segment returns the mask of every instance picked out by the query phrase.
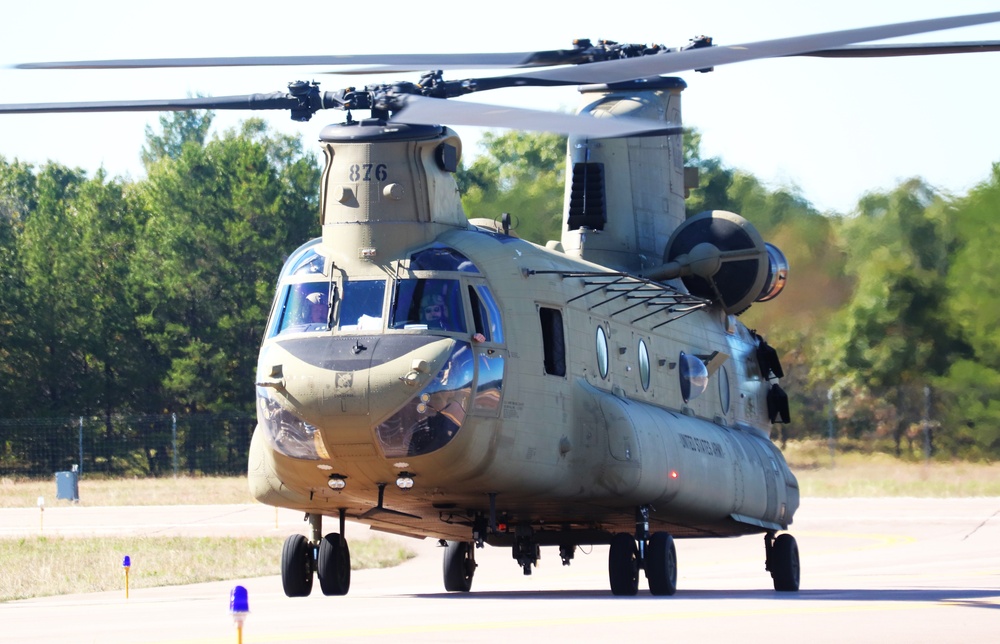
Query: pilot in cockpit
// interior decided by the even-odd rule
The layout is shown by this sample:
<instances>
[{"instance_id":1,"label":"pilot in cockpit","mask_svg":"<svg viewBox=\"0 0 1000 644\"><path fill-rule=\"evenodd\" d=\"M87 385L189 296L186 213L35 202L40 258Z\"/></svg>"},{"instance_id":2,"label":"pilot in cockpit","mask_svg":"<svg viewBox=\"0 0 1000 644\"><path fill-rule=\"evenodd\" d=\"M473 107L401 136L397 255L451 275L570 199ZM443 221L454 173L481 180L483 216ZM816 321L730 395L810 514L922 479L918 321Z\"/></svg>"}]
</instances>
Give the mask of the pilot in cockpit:
<instances>
[{"instance_id":1,"label":"pilot in cockpit","mask_svg":"<svg viewBox=\"0 0 1000 644\"><path fill-rule=\"evenodd\" d=\"M313 292L305 297L308 309L307 312L306 323L323 323L327 322L329 309L326 302L326 295L321 292Z\"/></svg>"},{"instance_id":2,"label":"pilot in cockpit","mask_svg":"<svg viewBox=\"0 0 1000 644\"><path fill-rule=\"evenodd\" d=\"M450 318L445 297L439 293L430 293L424 295L421 300L420 319L422 323L426 324L429 329L448 329Z\"/></svg>"}]
</instances>

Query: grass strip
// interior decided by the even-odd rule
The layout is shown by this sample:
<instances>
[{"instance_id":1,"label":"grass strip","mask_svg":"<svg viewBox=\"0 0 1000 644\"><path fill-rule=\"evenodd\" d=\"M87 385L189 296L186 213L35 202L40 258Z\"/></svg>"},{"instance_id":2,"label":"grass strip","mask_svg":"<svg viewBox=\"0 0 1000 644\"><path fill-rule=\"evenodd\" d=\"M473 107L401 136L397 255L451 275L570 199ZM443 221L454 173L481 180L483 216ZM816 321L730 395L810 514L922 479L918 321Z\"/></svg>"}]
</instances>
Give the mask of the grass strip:
<instances>
[{"instance_id":1,"label":"grass strip","mask_svg":"<svg viewBox=\"0 0 1000 644\"><path fill-rule=\"evenodd\" d=\"M136 589L258 577L279 574L283 539L275 537L111 537L89 538L55 537L0 539L0 602L44 596L124 590L123 558L130 556L129 589ZM378 537L350 542L352 569L393 567L416 555L398 542Z\"/></svg>"}]
</instances>

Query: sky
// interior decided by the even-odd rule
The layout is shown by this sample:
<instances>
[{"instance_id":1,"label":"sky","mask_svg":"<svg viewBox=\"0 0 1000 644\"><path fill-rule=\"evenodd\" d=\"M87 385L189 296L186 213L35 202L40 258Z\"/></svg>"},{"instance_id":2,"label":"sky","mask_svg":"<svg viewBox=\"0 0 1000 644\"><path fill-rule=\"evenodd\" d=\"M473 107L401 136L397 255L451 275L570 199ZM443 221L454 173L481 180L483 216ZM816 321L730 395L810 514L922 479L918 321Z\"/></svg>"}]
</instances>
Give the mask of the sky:
<instances>
[{"instance_id":1,"label":"sky","mask_svg":"<svg viewBox=\"0 0 1000 644\"><path fill-rule=\"evenodd\" d=\"M699 35L711 36L719 45L937 17L997 11L997 0L956 0L946 3L917 0L842 0L820 3L791 0L632 1L628 3L588 0L565 3L513 0L492 4L449 0L301 3L173 0L153 3L115 0L19 2L0 0L0 103L169 98L281 91L293 80L318 80L325 91L389 79L330 75L319 66L240 69L29 71L9 68L19 62L157 57L529 51L568 48L576 37L679 46ZM868 60L795 58L754 61L720 67L710 74L681 73L688 86L683 95L684 122L702 133L702 154L753 174L773 188L795 188L820 211L849 214L865 192L887 190L916 175L942 191L961 194L988 177L993 163L1000 162L999 53ZM157 114L0 115L0 155L40 165L50 160L92 172L102 167L111 175L143 177L140 155L147 124L157 124ZM575 109L580 95L572 88L498 90L463 99L557 111ZM232 127L248 116L265 116L275 130L300 136L306 146L314 145L323 126L344 120L342 111L326 111L304 124L291 122L285 112L217 113L216 130ZM999 23L905 38L915 42L1000 39ZM466 145L465 157L475 153L482 129L456 126ZM481 73L455 71L446 78L472 77Z\"/></svg>"}]
</instances>

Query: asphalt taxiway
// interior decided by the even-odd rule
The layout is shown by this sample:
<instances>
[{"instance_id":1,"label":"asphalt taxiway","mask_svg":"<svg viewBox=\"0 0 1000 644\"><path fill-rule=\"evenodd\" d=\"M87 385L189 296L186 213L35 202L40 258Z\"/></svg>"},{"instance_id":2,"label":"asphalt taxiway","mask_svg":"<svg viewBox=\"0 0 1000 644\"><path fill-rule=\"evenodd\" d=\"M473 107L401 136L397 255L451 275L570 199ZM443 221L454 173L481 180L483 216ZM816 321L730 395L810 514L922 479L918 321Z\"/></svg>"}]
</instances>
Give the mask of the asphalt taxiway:
<instances>
[{"instance_id":1,"label":"asphalt taxiway","mask_svg":"<svg viewBox=\"0 0 1000 644\"><path fill-rule=\"evenodd\" d=\"M403 539L419 556L393 569L354 571L348 597L324 597L316 584L312 597L297 599L284 597L279 576L172 587L135 589L127 601L121 591L34 599L0 604L0 642L168 642L172 643L237 642L237 633L228 611L230 590L238 584L248 589L250 610L243 632L243 642L510 642L705 641L916 642L994 642L1000 635L1000 498L926 499L805 499L789 531L798 539L802 561L802 589L797 593L776 593L763 566L763 539L758 536L724 540L678 540L679 592L674 597L652 597L642 581L637 597L613 597L608 589L606 547L581 548L571 566L563 567L554 548L545 548L534 574L525 577L507 549L485 548L476 552L479 565L471 594L443 592L440 551L432 540ZM125 508L58 507L45 510L43 534L240 535L284 535L302 530L301 515L262 506L193 506L185 507ZM0 538L39 535L39 510L0 510ZM365 526L348 524L348 541L372 534Z\"/></svg>"}]
</instances>

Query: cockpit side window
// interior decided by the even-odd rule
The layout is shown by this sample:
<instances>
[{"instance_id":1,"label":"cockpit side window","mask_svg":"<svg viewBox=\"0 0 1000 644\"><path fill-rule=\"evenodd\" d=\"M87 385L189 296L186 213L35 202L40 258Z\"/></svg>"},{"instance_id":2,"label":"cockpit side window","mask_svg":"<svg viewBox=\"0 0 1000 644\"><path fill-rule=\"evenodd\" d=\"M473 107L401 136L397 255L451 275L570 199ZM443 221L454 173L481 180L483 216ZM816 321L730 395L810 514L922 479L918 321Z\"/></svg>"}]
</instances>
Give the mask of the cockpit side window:
<instances>
[{"instance_id":1,"label":"cockpit side window","mask_svg":"<svg viewBox=\"0 0 1000 644\"><path fill-rule=\"evenodd\" d=\"M412 279L397 281L392 308L391 329L421 329L442 330L454 332L466 332L466 325L461 288L458 280L450 279Z\"/></svg>"},{"instance_id":2,"label":"cockpit side window","mask_svg":"<svg viewBox=\"0 0 1000 644\"><path fill-rule=\"evenodd\" d=\"M475 328L475 332L483 335L488 342L502 343L504 339L499 307L493 297L487 285L469 285L469 292L472 308Z\"/></svg>"}]
</instances>

